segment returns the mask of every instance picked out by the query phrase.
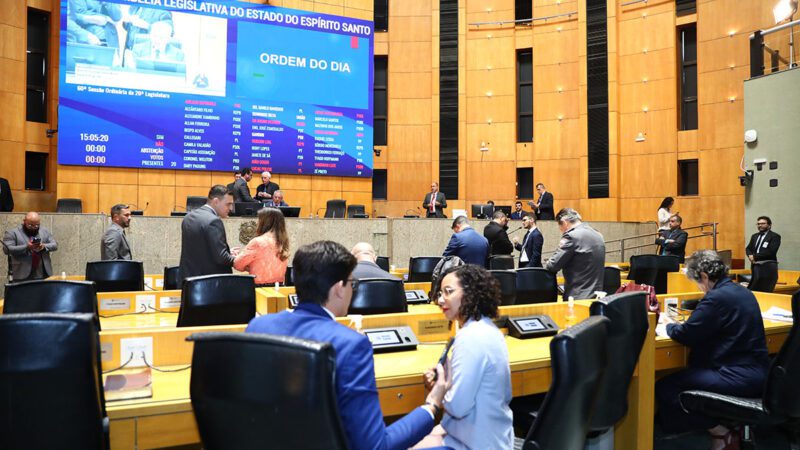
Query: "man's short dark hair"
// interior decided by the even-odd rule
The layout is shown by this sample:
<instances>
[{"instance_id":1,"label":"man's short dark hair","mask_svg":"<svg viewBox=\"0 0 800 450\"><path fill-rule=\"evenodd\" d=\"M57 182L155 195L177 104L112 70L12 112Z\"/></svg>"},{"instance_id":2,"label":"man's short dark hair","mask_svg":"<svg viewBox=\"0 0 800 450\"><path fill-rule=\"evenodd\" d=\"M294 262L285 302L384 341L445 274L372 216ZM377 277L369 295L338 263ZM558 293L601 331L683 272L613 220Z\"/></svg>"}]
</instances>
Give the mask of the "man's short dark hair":
<instances>
[{"instance_id":1,"label":"man's short dark hair","mask_svg":"<svg viewBox=\"0 0 800 450\"><path fill-rule=\"evenodd\" d=\"M243 176L248 175L253 173L250 167L245 167L241 169L241 175Z\"/></svg>"},{"instance_id":2,"label":"man's short dark hair","mask_svg":"<svg viewBox=\"0 0 800 450\"><path fill-rule=\"evenodd\" d=\"M129 206L125 204L116 204L111 208L110 213L111 217L121 214L121 211L129 208Z\"/></svg>"},{"instance_id":3,"label":"man's short dark hair","mask_svg":"<svg viewBox=\"0 0 800 450\"><path fill-rule=\"evenodd\" d=\"M235 176L237 175L241 175L242 172L239 170L237 170L233 172L234 177Z\"/></svg>"},{"instance_id":4,"label":"man's short dark hair","mask_svg":"<svg viewBox=\"0 0 800 450\"><path fill-rule=\"evenodd\" d=\"M345 247L338 243L331 241L318 241L298 248L292 261L293 279L296 291L300 301L325 305L330 288L337 283L348 279L356 266L357 260Z\"/></svg>"},{"instance_id":5,"label":"man's short dark hair","mask_svg":"<svg viewBox=\"0 0 800 450\"><path fill-rule=\"evenodd\" d=\"M522 205L522 202L521 201L517 201L516 200L515 205Z\"/></svg>"},{"instance_id":6,"label":"man's short dark hair","mask_svg":"<svg viewBox=\"0 0 800 450\"><path fill-rule=\"evenodd\" d=\"M757 221L764 220L768 223L769 226L773 225L771 219L767 216L759 216L757 219Z\"/></svg>"},{"instance_id":7,"label":"man's short dark hair","mask_svg":"<svg viewBox=\"0 0 800 450\"><path fill-rule=\"evenodd\" d=\"M214 198L221 199L226 195L233 195L233 192L223 185L215 185L211 187L211 188L208 194L208 201Z\"/></svg>"},{"instance_id":8,"label":"man's short dark hair","mask_svg":"<svg viewBox=\"0 0 800 450\"><path fill-rule=\"evenodd\" d=\"M496 210L493 214L493 219L498 219L506 217L506 215L504 211L500 210Z\"/></svg>"},{"instance_id":9,"label":"man's short dark hair","mask_svg":"<svg viewBox=\"0 0 800 450\"><path fill-rule=\"evenodd\" d=\"M459 216L454 219L454 220L452 224L451 229L455 229L455 228L464 224L468 224L469 222L466 216Z\"/></svg>"},{"instance_id":10,"label":"man's short dark hair","mask_svg":"<svg viewBox=\"0 0 800 450\"><path fill-rule=\"evenodd\" d=\"M675 217L677 220L679 225L683 224L682 223L682 217L677 214L675 214L670 217Z\"/></svg>"},{"instance_id":11,"label":"man's short dark hair","mask_svg":"<svg viewBox=\"0 0 800 450\"><path fill-rule=\"evenodd\" d=\"M545 185L542 183L538 183L536 184L536 188L542 187L541 188L545 189Z\"/></svg>"}]
</instances>

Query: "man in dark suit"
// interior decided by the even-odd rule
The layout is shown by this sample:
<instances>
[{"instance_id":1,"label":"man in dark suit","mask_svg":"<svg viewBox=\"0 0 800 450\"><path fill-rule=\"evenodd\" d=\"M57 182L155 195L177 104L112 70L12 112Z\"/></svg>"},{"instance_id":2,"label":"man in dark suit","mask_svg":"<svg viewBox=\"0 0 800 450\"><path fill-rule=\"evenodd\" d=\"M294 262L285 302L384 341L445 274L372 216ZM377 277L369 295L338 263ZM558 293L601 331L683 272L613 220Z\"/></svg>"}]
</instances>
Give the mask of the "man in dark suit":
<instances>
[{"instance_id":1,"label":"man in dark suit","mask_svg":"<svg viewBox=\"0 0 800 450\"><path fill-rule=\"evenodd\" d=\"M257 187L257 193L255 197L257 201L266 202L272 199L272 194L280 189L279 185L271 181L271 172L264 172L261 174L262 184Z\"/></svg>"},{"instance_id":2,"label":"man in dark suit","mask_svg":"<svg viewBox=\"0 0 800 450\"><path fill-rule=\"evenodd\" d=\"M11 256L11 264L14 281L23 281L43 279L53 275L50 254L58 249L57 243L50 232L46 229L40 227L40 218L37 212L27 212L23 224L5 232L3 239L3 252Z\"/></svg>"},{"instance_id":3,"label":"man in dark suit","mask_svg":"<svg viewBox=\"0 0 800 450\"><path fill-rule=\"evenodd\" d=\"M289 206L284 200L283 191L279 190L274 191L270 200L264 203L264 207L285 207Z\"/></svg>"},{"instance_id":4,"label":"man in dark suit","mask_svg":"<svg viewBox=\"0 0 800 450\"><path fill-rule=\"evenodd\" d=\"M520 251L519 268L532 267L542 267L541 256L543 244L543 236L536 226L535 218L530 215L525 215L522 224L527 231L523 238L521 244L516 236L514 239L514 243L516 250Z\"/></svg>"},{"instance_id":5,"label":"man in dark suit","mask_svg":"<svg viewBox=\"0 0 800 450\"><path fill-rule=\"evenodd\" d=\"M13 211L14 205L12 193L8 180L4 178L0 178L0 212L9 212Z\"/></svg>"},{"instance_id":6,"label":"man in dark suit","mask_svg":"<svg viewBox=\"0 0 800 450\"><path fill-rule=\"evenodd\" d=\"M457 256L467 264L473 264L485 266L487 259L489 248L488 240L476 232L471 226L467 218L463 216L459 216L453 221L452 228L454 232L446 248L443 253L443 256Z\"/></svg>"},{"instance_id":7,"label":"man in dark suit","mask_svg":"<svg viewBox=\"0 0 800 450\"><path fill-rule=\"evenodd\" d=\"M777 261L777 253L781 244L781 235L771 231L771 219L766 216L760 216L757 220L757 225L759 232L752 235L750 241L746 249L746 253L751 263L762 261Z\"/></svg>"},{"instance_id":8,"label":"man in dark suit","mask_svg":"<svg viewBox=\"0 0 800 450\"><path fill-rule=\"evenodd\" d=\"M233 273L231 268L236 252L232 253L227 243L226 233L221 219L228 217L233 204L233 195L223 185L215 185L209 191L207 203L201 207L191 211L184 217L182 224L182 243L180 261L180 279L203 275Z\"/></svg>"},{"instance_id":9,"label":"man in dark suit","mask_svg":"<svg viewBox=\"0 0 800 450\"><path fill-rule=\"evenodd\" d=\"M248 183L252 178L253 174L251 168L246 167L241 170L241 177L234 181L233 195L235 202L255 202L256 200L252 198L249 188Z\"/></svg>"},{"instance_id":10,"label":"man in dark suit","mask_svg":"<svg viewBox=\"0 0 800 450\"><path fill-rule=\"evenodd\" d=\"M538 183L536 188L540 195L538 200L536 203L532 202L528 202L531 207L533 208L538 220L555 220L554 207L554 201L552 193L547 192L545 187L542 183Z\"/></svg>"},{"instance_id":11,"label":"man in dark suit","mask_svg":"<svg viewBox=\"0 0 800 450\"><path fill-rule=\"evenodd\" d=\"M431 191L424 197L423 206L426 210L426 217L430 218L431 217L442 218L446 217L443 212L443 209L447 207L446 198L444 194L439 191L439 186L437 182L432 182L431 187Z\"/></svg>"},{"instance_id":12,"label":"man in dark suit","mask_svg":"<svg viewBox=\"0 0 800 450\"><path fill-rule=\"evenodd\" d=\"M294 282L299 302L294 310L257 317L250 322L245 332L276 334L331 343L336 353L335 376L336 400L349 447L355 450L385 449L390 450L410 448L433 430L435 416L441 409L446 386L442 365L437 366L438 378L424 404L387 427L384 423L375 380L372 345L367 337L335 321L335 317L342 317L347 314L354 288L352 273L357 261L341 244L329 241L319 241L298 249L293 259Z\"/></svg>"},{"instance_id":13,"label":"man in dark suit","mask_svg":"<svg viewBox=\"0 0 800 450\"><path fill-rule=\"evenodd\" d=\"M521 201L516 201L515 204L515 209L511 214L510 219L513 220L521 220L526 216L529 214L527 212L523 210L523 205Z\"/></svg>"},{"instance_id":14,"label":"man in dark suit","mask_svg":"<svg viewBox=\"0 0 800 450\"><path fill-rule=\"evenodd\" d=\"M117 204L110 209L112 223L104 234L101 243L101 260L132 260L131 251L125 233L125 228L129 228L131 217L131 212L127 204Z\"/></svg>"},{"instance_id":15,"label":"man in dark suit","mask_svg":"<svg viewBox=\"0 0 800 450\"><path fill-rule=\"evenodd\" d=\"M238 170L233 172L234 177L234 181L233 182L226 185L227 189L232 192L234 191L236 184L236 183L241 177L241 172L242 171Z\"/></svg>"},{"instance_id":16,"label":"man in dark suit","mask_svg":"<svg viewBox=\"0 0 800 450\"><path fill-rule=\"evenodd\" d=\"M675 214L670 217L669 222L669 229L660 231L660 235L655 241L659 246L658 255L678 256L681 264L685 259L685 249L688 238L688 233L681 229L682 219L679 215Z\"/></svg>"},{"instance_id":17,"label":"man in dark suit","mask_svg":"<svg viewBox=\"0 0 800 450\"><path fill-rule=\"evenodd\" d=\"M514 248L507 234L507 224L509 219L501 209L493 212L493 218L484 229L484 236L487 240L489 244L489 256L500 255L510 255Z\"/></svg>"},{"instance_id":18,"label":"man in dark suit","mask_svg":"<svg viewBox=\"0 0 800 450\"><path fill-rule=\"evenodd\" d=\"M351 249L351 253L357 260L357 264L352 274L352 278L358 280L365 278L373 278L397 280L400 279L387 272L377 265L377 255L372 245L365 242L359 242Z\"/></svg>"}]
</instances>

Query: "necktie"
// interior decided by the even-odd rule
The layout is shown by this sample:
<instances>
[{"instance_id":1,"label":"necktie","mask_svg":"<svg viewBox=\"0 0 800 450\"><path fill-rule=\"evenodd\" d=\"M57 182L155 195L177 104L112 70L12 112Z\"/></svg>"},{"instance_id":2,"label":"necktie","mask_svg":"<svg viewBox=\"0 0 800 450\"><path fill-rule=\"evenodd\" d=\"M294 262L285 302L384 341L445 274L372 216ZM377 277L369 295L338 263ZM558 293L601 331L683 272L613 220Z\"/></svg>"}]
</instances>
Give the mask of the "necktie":
<instances>
[{"instance_id":1,"label":"necktie","mask_svg":"<svg viewBox=\"0 0 800 450\"><path fill-rule=\"evenodd\" d=\"M761 233L757 241L756 248L756 253L760 253L760 252L763 242L765 235L765 233Z\"/></svg>"},{"instance_id":2,"label":"necktie","mask_svg":"<svg viewBox=\"0 0 800 450\"><path fill-rule=\"evenodd\" d=\"M430 211L431 213L435 213L435 201L436 195L435 193L431 193L430 205Z\"/></svg>"},{"instance_id":3,"label":"necktie","mask_svg":"<svg viewBox=\"0 0 800 450\"><path fill-rule=\"evenodd\" d=\"M526 245L528 238L530 234L530 231L527 231L523 239L522 247L520 257L520 261L523 262L528 262L530 257L527 253L526 249Z\"/></svg>"}]
</instances>

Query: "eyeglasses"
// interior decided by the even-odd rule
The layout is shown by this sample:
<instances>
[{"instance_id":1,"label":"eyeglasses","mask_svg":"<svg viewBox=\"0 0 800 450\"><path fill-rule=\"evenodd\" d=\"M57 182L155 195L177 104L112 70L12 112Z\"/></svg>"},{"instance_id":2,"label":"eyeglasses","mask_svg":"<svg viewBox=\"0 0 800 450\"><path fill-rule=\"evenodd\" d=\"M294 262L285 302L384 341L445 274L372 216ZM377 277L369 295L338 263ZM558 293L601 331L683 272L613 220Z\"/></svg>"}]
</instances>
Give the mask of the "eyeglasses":
<instances>
[{"instance_id":1,"label":"eyeglasses","mask_svg":"<svg viewBox=\"0 0 800 450\"><path fill-rule=\"evenodd\" d=\"M460 288L456 288L446 287L437 292L436 298L443 297L441 296L448 297L448 298L453 295L456 291L460 290Z\"/></svg>"},{"instance_id":2,"label":"eyeglasses","mask_svg":"<svg viewBox=\"0 0 800 450\"><path fill-rule=\"evenodd\" d=\"M765 226L769 224L766 222L757 222L758 227L759 226L763 226L761 225Z\"/></svg>"}]
</instances>

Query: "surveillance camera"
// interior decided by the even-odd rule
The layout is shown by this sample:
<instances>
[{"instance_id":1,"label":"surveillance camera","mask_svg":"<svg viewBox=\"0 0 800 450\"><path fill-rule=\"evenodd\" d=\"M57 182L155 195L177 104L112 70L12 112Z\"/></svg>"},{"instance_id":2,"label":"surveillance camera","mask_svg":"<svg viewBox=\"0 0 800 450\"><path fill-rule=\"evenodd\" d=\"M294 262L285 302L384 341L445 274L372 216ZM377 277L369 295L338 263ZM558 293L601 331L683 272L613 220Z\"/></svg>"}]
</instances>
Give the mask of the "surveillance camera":
<instances>
[{"instance_id":1,"label":"surveillance camera","mask_svg":"<svg viewBox=\"0 0 800 450\"><path fill-rule=\"evenodd\" d=\"M746 172L745 170L745 175L737 177L739 178L740 186L744 187L749 186L752 184L753 176L753 171L751 170L747 170Z\"/></svg>"},{"instance_id":2,"label":"surveillance camera","mask_svg":"<svg viewBox=\"0 0 800 450\"><path fill-rule=\"evenodd\" d=\"M381 153L382 150L378 148L374 148L373 151L375 155L375 156L380 157Z\"/></svg>"}]
</instances>

